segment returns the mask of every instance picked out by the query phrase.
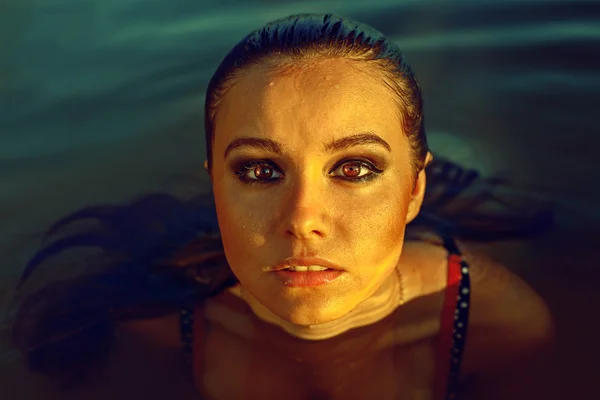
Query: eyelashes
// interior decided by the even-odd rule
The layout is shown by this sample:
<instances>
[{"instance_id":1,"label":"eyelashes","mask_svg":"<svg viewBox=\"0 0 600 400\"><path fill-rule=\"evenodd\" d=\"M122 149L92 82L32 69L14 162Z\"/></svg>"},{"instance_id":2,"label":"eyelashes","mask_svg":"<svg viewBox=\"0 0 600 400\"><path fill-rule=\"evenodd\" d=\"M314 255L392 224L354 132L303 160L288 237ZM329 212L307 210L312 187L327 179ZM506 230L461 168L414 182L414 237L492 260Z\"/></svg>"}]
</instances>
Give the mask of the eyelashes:
<instances>
[{"instance_id":1,"label":"eyelashes","mask_svg":"<svg viewBox=\"0 0 600 400\"><path fill-rule=\"evenodd\" d=\"M283 175L279 168L270 160L254 160L243 163L234 173L242 183L251 185L256 184L267 184L280 183ZM378 168L370 161L358 159L350 159L342 161L329 171L330 174L343 166L348 164L360 167L361 175L365 168L370 172L365 175L354 177L334 176L334 178L355 183L364 183L373 180L383 173L384 171ZM280 177L272 178L252 178L248 177L249 172L256 176L257 168L267 169L267 171L272 172L270 176L277 175Z\"/></svg>"}]
</instances>

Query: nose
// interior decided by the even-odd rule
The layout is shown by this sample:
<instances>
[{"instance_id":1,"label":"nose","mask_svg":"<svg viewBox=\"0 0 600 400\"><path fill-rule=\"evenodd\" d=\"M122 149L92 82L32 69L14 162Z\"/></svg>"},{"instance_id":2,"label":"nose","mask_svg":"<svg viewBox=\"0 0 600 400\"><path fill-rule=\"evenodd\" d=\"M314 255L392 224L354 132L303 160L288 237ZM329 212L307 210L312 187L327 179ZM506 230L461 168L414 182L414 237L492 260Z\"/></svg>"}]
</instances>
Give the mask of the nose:
<instances>
[{"instance_id":1,"label":"nose","mask_svg":"<svg viewBox=\"0 0 600 400\"><path fill-rule=\"evenodd\" d=\"M288 193L289 197L285 199L284 214L282 216L283 228L286 233L300 239L305 240L328 236L331 229L331 217L324 194L314 185L310 186L304 183L298 183L295 188Z\"/></svg>"}]
</instances>

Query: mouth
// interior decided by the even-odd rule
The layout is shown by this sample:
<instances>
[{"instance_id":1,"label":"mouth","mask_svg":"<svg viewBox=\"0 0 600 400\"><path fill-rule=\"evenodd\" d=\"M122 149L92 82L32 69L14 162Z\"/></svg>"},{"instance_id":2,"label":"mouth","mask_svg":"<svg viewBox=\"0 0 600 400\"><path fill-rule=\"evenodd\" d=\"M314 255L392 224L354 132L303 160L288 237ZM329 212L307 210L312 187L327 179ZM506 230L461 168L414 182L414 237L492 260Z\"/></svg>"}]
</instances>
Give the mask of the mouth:
<instances>
[{"instance_id":1,"label":"mouth","mask_svg":"<svg viewBox=\"0 0 600 400\"><path fill-rule=\"evenodd\" d=\"M344 271L344 268L328 260L316 257L305 257L307 258L290 257L279 263L272 271L279 271L284 270L292 272L319 272L331 270Z\"/></svg>"},{"instance_id":2,"label":"mouth","mask_svg":"<svg viewBox=\"0 0 600 400\"><path fill-rule=\"evenodd\" d=\"M287 268L282 269L286 271L299 272L318 272L322 271L333 270L332 268L329 268L318 265L312 265L308 266L291 266Z\"/></svg>"},{"instance_id":3,"label":"mouth","mask_svg":"<svg viewBox=\"0 0 600 400\"><path fill-rule=\"evenodd\" d=\"M313 259L288 259L282 263L273 271L275 276L287 287L292 287L301 288L326 286L339 278L345 274L344 270L341 267L326 260L311 258Z\"/></svg>"}]
</instances>

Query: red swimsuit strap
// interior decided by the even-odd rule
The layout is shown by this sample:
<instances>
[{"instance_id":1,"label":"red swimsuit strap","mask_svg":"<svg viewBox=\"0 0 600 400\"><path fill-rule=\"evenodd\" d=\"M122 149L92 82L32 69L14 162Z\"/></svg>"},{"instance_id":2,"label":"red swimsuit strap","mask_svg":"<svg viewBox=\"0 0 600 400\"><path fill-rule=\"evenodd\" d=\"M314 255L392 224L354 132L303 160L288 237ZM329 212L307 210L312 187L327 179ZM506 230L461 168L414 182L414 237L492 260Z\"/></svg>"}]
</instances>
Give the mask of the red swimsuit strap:
<instances>
[{"instance_id":1,"label":"red swimsuit strap","mask_svg":"<svg viewBox=\"0 0 600 400\"><path fill-rule=\"evenodd\" d=\"M448 275L443 308L441 313L440 334L439 332L436 354L436 359L434 388L435 400L444 400L447 390L447 385L450 369L450 362L452 354L454 325L458 299L460 280L461 282L461 256L457 254L450 254L448 257Z\"/></svg>"}]
</instances>

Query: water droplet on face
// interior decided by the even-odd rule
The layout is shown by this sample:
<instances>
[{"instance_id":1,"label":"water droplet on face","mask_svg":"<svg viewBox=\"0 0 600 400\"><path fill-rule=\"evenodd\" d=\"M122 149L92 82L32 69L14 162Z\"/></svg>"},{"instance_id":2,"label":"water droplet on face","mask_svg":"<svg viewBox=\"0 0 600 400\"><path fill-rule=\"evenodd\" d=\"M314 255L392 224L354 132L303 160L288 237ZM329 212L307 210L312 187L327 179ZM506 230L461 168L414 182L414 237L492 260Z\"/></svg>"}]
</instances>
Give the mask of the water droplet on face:
<instances>
[{"instance_id":1,"label":"water droplet on face","mask_svg":"<svg viewBox=\"0 0 600 400\"><path fill-rule=\"evenodd\" d=\"M269 83L269 86L272 86L270 87L274 86L274 81L273 81Z\"/></svg>"}]
</instances>

